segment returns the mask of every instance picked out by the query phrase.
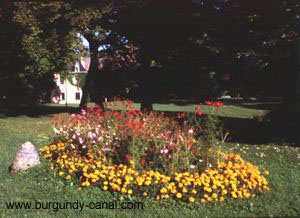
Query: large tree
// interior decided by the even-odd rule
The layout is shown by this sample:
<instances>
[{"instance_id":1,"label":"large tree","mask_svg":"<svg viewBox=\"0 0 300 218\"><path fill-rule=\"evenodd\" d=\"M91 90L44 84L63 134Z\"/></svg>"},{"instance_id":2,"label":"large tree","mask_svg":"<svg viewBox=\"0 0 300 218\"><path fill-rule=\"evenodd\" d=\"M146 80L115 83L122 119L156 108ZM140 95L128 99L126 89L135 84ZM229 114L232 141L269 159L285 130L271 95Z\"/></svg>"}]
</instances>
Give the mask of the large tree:
<instances>
[{"instance_id":1,"label":"large tree","mask_svg":"<svg viewBox=\"0 0 300 218\"><path fill-rule=\"evenodd\" d=\"M107 31L103 28L104 24L101 20L104 14L110 13L111 7L110 1L75 1L71 2L51 2L47 3L41 2L15 2L16 8L14 20L23 27L23 48L29 56L29 63L27 67L28 72L37 77L48 73L60 73L63 77L69 72L77 59L83 55L84 50L79 38L77 37L78 33L85 37L89 43L91 63L86 79L86 83L83 88L83 94L80 106L82 108L86 108L87 101L89 94L90 85L94 74L98 72L98 49L105 38Z\"/></svg>"}]
</instances>

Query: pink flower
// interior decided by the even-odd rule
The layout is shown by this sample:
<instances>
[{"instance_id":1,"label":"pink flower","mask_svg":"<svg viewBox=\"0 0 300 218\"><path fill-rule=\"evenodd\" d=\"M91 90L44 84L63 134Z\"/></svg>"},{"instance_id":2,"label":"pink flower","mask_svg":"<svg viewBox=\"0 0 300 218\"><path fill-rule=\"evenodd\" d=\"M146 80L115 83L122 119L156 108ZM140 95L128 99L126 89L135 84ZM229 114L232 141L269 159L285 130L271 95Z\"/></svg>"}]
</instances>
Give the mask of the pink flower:
<instances>
[{"instance_id":1,"label":"pink flower","mask_svg":"<svg viewBox=\"0 0 300 218\"><path fill-rule=\"evenodd\" d=\"M81 111L82 116L83 115L87 114L86 113L86 112L83 108Z\"/></svg>"},{"instance_id":2,"label":"pink flower","mask_svg":"<svg viewBox=\"0 0 300 218\"><path fill-rule=\"evenodd\" d=\"M92 132L88 132L88 138L92 139L93 137L93 133Z\"/></svg>"},{"instance_id":3,"label":"pink flower","mask_svg":"<svg viewBox=\"0 0 300 218\"><path fill-rule=\"evenodd\" d=\"M84 142L82 138L79 138L79 143L82 144Z\"/></svg>"}]
</instances>

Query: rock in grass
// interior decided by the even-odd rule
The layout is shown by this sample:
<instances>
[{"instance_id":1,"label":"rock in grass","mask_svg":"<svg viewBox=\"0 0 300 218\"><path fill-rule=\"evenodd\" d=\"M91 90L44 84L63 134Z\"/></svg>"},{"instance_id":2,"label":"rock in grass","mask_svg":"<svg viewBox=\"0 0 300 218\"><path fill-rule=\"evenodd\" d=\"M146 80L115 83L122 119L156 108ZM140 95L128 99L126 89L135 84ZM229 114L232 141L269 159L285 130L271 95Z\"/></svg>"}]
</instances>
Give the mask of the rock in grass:
<instances>
[{"instance_id":1,"label":"rock in grass","mask_svg":"<svg viewBox=\"0 0 300 218\"><path fill-rule=\"evenodd\" d=\"M38 153L38 152L35 147L31 142L27 142L23 144L22 144L18 150L17 150L15 158L12 164L9 169L11 171L9 172L20 173L25 171L28 169L40 164L40 159Z\"/></svg>"}]
</instances>

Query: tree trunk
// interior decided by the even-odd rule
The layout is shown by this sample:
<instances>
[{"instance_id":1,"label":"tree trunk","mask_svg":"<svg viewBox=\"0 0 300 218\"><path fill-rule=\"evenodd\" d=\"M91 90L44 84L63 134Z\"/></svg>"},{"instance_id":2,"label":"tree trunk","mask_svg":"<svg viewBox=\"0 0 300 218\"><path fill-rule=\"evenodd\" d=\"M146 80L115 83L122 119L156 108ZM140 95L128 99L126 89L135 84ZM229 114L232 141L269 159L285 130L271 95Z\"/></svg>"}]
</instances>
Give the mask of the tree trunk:
<instances>
[{"instance_id":1,"label":"tree trunk","mask_svg":"<svg viewBox=\"0 0 300 218\"><path fill-rule=\"evenodd\" d=\"M151 71L150 63L153 55L153 52L151 48L144 48L144 52L142 56L142 70L144 70L144 73L142 77L142 91L141 89L142 95L141 110L144 111L152 111L153 109L153 104L152 106L153 100L151 86L153 82L151 78L152 78Z\"/></svg>"},{"instance_id":2,"label":"tree trunk","mask_svg":"<svg viewBox=\"0 0 300 218\"><path fill-rule=\"evenodd\" d=\"M98 51L99 43L96 42L92 40L89 40L90 51L90 55L91 59L90 65L86 78L85 83L82 89L82 96L81 101L79 107L80 111L82 109L87 109L87 105L90 94L91 85L95 74L99 71L98 64Z\"/></svg>"},{"instance_id":3,"label":"tree trunk","mask_svg":"<svg viewBox=\"0 0 300 218\"><path fill-rule=\"evenodd\" d=\"M152 106L153 100L153 99L151 91L151 85L150 76L147 76L143 79L146 81L143 81L142 94L141 110L144 111L152 111L153 109L153 104ZM149 72L145 72L145 74L149 74Z\"/></svg>"}]
</instances>

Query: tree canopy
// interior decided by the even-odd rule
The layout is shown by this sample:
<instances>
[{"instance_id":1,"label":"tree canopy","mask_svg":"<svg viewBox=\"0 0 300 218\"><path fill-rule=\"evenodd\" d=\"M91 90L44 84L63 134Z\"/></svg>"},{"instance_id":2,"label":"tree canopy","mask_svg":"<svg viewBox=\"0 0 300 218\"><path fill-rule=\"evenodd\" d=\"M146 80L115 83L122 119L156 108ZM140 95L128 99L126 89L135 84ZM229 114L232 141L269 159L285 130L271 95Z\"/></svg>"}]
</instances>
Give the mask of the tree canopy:
<instances>
[{"instance_id":1,"label":"tree canopy","mask_svg":"<svg viewBox=\"0 0 300 218\"><path fill-rule=\"evenodd\" d=\"M78 37L79 33L89 41L91 64L83 91L81 107L85 107L92 87L92 81L96 79L96 75L100 75L98 65L99 45L109 45L105 51L119 71L132 72L133 78L139 86L141 98L146 108L151 109L151 104L157 97L215 96L227 91L232 95L290 95L294 90L290 88L283 91L281 86L292 84L288 87L296 87L295 83L299 35L299 3L295 0L275 2L270 0L261 1L257 0L238 1L234 0L221 1L195 0L172 0L160 1L156 0L98 1L17 2L1 3L0 20L1 27L7 29L1 36L3 62L1 63L0 82L17 79L30 92L51 86L52 74L57 73L64 75L69 72L76 59L87 53ZM45 84L39 82L45 80Z\"/></svg>"}]
</instances>

